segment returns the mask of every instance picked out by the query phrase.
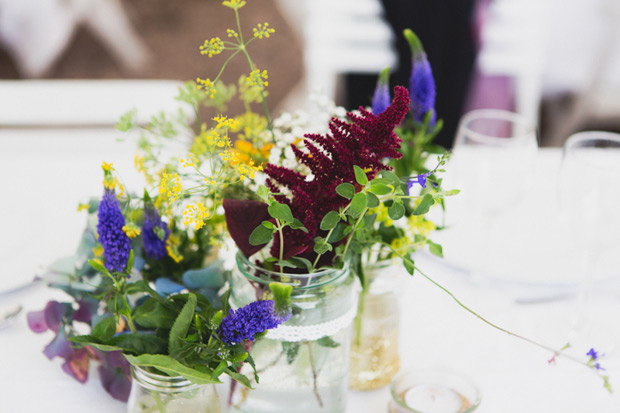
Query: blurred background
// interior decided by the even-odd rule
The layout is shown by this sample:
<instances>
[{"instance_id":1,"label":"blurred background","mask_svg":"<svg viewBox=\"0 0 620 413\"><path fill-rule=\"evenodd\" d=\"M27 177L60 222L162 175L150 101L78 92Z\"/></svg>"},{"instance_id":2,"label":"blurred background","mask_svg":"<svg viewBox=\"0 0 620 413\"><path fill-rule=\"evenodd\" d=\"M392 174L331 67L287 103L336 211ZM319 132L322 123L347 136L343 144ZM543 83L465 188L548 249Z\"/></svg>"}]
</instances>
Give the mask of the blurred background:
<instances>
[{"instance_id":1,"label":"blurred background","mask_svg":"<svg viewBox=\"0 0 620 413\"><path fill-rule=\"evenodd\" d=\"M321 89L338 103L350 108L369 104L378 73L384 66L392 67L392 83L407 85L411 64L410 54L401 32L407 26L417 33L425 46L437 83L437 115L445 120L445 128L437 141L447 147L452 145L459 118L465 111L477 108L500 108L518 112L538 123L540 146L560 146L570 134L585 129L620 130L620 3L616 0L351 0L249 0L244 11L244 22L249 27L268 21L277 31L269 40L254 43L253 55L259 67L267 69L270 75L269 104L274 109L293 109L302 105L304 93L313 88ZM233 15L216 0L0 0L0 79L168 79L185 80L213 76L225 59L221 55L210 59L199 54L199 47L205 39L218 35L224 38L226 28L235 26ZM226 82L236 82L235 74L246 70L246 61L235 59L227 71Z\"/></svg>"}]
</instances>

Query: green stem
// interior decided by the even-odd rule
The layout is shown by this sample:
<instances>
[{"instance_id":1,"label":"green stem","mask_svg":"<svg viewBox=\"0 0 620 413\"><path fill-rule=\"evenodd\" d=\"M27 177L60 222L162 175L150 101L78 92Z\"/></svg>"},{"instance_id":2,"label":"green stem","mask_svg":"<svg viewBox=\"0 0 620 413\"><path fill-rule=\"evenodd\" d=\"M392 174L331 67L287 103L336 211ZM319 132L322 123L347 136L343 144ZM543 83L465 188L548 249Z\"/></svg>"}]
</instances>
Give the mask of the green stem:
<instances>
[{"instance_id":1,"label":"green stem","mask_svg":"<svg viewBox=\"0 0 620 413\"><path fill-rule=\"evenodd\" d=\"M348 238L343 251L342 256L345 256L348 250L348 248L353 237L362 219L363 219L369 208L367 206L360 215L355 224Z\"/></svg>"},{"instance_id":2,"label":"green stem","mask_svg":"<svg viewBox=\"0 0 620 413\"><path fill-rule=\"evenodd\" d=\"M155 401L158 409L160 413L166 413L166 409L161 399L159 392L155 391L152 391L152 394Z\"/></svg>"},{"instance_id":3,"label":"green stem","mask_svg":"<svg viewBox=\"0 0 620 413\"><path fill-rule=\"evenodd\" d=\"M310 341L305 343L308 347L309 362L311 367L313 378L313 391L320 407L323 408L323 402L318 391L318 373L315 366L314 361L312 350L312 344Z\"/></svg>"}]
</instances>

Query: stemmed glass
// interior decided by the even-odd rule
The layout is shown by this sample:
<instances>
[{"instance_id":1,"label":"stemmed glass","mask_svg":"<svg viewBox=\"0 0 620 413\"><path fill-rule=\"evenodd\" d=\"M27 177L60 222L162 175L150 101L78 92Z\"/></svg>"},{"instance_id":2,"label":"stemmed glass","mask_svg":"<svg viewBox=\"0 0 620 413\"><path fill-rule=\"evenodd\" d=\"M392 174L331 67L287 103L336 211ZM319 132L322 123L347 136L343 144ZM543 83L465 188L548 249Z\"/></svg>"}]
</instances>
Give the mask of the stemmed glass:
<instances>
[{"instance_id":1,"label":"stemmed glass","mask_svg":"<svg viewBox=\"0 0 620 413\"><path fill-rule=\"evenodd\" d=\"M474 226L469 231L468 241L475 250L471 257L470 266L474 276L479 282L485 269L486 248L491 244L491 232L498 218L504 213L517 205L527 190L533 177L537 150L537 131L535 126L521 115L503 110L489 109L483 109L470 112L463 116L460 122L453 150L450 168L454 174L455 186L460 189L468 215L459 218L469 221Z\"/></svg>"},{"instance_id":2,"label":"stemmed glass","mask_svg":"<svg viewBox=\"0 0 620 413\"><path fill-rule=\"evenodd\" d=\"M595 320L588 316L587 298L592 288L598 262L602 252L617 245L620 241L620 134L597 131L576 133L569 137L564 145L559 180L560 209L574 246L581 252L581 277L578 284L576 307L572 321L574 340L591 333L590 328Z\"/></svg>"}]
</instances>

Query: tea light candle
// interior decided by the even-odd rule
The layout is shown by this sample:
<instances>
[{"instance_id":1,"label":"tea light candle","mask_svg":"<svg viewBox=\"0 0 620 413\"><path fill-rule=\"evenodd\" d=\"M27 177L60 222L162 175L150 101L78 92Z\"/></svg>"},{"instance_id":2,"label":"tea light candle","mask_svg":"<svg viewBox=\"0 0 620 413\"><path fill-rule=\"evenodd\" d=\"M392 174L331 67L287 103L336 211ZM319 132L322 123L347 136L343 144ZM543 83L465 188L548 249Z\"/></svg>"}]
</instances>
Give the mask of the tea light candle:
<instances>
[{"instance_id":1,"label":"tea light candle","mask_svg":"<svg viewBox=\"0 0 620 413\"><path fill-rule=\"evenodd\" d=\"M406 405L411 408L426 413L457 413L462 411L463 405L463 397L450 388L435 384L420 384L406 391L403 398Z\"/></svg>"}]
</instances>

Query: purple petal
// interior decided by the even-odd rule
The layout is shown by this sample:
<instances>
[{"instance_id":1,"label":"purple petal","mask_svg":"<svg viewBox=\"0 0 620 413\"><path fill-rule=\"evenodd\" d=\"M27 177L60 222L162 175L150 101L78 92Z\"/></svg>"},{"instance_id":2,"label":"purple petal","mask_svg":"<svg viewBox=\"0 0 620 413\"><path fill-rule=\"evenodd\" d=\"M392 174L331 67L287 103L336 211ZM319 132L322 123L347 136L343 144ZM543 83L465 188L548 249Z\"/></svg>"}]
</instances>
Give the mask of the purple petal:
<instances>
[{"instance_id":1,"label":"purple petal","mask_svg":"<svg viewBox=\"0 0 620 413\"><path fill-rule=\"evenodd\" d=\"M74 313L73 318L74 321L84 322L90 324L93 315L96 311L99 303L95 300L83 299L78 302L79 306L78 310Z\"/></svg>"},{"instance_id":2,"label":"purple petal","mask_svg":"<svg viewBox=\"0 0 620 413\"><path fill-rule=\"evenodd\" d=\"M70 358L74 350L71 347L70 343L66 339L65 333L61 330L52 341L45 347L43 352L50 360L55 357L59 357L67 359Z\"/></svg>"},{"instance_id":3,"label":"purple petal","mask_svg":"<svg viewBox=\"0 0 620 413\"><path fill-rule=\"evenodd\" d=\"M90 357L88 352L85 348L81 348L80 350L74 351L68 359L63 363L62 368L66 373L72 376L77 380L82 383L86 382L88 378L88 373Z\"/></svg>"},{"instance_id":4,"label":"purple petal","mask_svg":"<svg viewBox=\"0 0 620 413\"><path fill-rule=\"evenodd\" d=\"M62 320L65 313L65 309L69 306L66 304L60 303L56 301L49 301L44 310L44 314L46 322L48 328L55 332L59 331Z\"/></svg>"},{"instance_id":5,"label":"purple petal","mask_svg":"<svg viewBox=\"0 0 620 413\"><path fill-rule=\"evenodd\" d=\"M131 383L128 377L121 369L109 367L102 364L98 369L101 381L104 388L112 397L120 401L125 402L128 400L131 387Z\"/></svg>"},{"instance_id":6,"label":"purple petal","mask_svg":"<svg viewBox=\"0 0 620 413\"><path fill-rule=\"evenodd\" d=\"M40 310L42 311L30 312L27 315L27 320L29 327L33 332L38 333L42 333L48 330L48 326L45 319L44 310Z\"/></svg>"}]
</instances>

